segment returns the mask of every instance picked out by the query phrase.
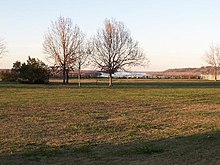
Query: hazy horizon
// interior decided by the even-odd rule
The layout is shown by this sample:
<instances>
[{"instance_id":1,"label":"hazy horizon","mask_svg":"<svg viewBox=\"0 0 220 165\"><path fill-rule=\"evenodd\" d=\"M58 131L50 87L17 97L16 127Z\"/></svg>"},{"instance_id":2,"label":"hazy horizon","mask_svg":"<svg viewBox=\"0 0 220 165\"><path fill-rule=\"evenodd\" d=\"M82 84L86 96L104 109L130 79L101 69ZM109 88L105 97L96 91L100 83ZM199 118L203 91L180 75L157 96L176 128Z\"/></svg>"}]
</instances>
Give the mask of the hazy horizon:
<instances>
[{"instance_id":1,"label":"hazy horizon","mask_svg":"<svg viewBox=\"0 0 220 165\"><path fill-rule=\"evenodd\" d=\"M137 70L156 71L162 71L168 69L177 68L200 67L206 65L202 57L212 43L219 43L220 37L220 12L218 8L220 1L216 0L190 0L186 1L182 0L177 1L175 0L139 0L135 1L131 0L110 0L106 1L96 0L91 1L85 0L78 1L64 0L24 0L20 1L13 0L9 0L0 2L0 9L1 13L0 18L1 23L0 30L0 38L4 38L7 44L8 54L0 59L0 68L11 68L13 63L17 60L25 62L29 56L40 59L46 62L45 56L42 50L42 45L45 33L53 20L54 22L60 16L72 18L73 23L78 25L87 36L89 38L96 34L97 29L103 27L103 23L106 18L113 18L124 23L130 31L134 39L137 40L146 53L151 62L149 68L140 68Z\"/></svg>"}]
</instances>

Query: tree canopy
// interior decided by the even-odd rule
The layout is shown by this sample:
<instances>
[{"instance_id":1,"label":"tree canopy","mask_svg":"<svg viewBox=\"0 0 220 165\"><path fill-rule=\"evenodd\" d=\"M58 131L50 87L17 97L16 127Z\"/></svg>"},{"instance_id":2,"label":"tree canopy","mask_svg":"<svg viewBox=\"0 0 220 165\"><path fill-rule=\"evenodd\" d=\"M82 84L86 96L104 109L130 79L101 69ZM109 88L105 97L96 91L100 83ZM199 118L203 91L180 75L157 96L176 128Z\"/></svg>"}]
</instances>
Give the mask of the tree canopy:
<instances>
[{"instance_id":1,"label":"tree canopy","mask_svg":"<svg viewBox=\"0 0 220 165\"><path fill-rule=\"evenodd\" d=\"M120 70L125 70L126 67L131 66L137 66L143 64L146 59L145 55L142 50L139 46L138 42L134 40L131 36L129 31L122 22L114 20L106 19L104 23L104 28L100 30L98 30L97 34L94 39L93 46L93 61L95 64L100 70L109 74L109 86L112 86L112 74Z\"/></svg>"},{"instance_id":2,"label":"tree canopy","mask_svg":"<svg viewBox=\"0 0 220 165\"><path fill-rule=\"evenodd\" d=\"M80 29L77 25L73 25L72 20L69 18L59 17L57 21L53 22L47 33L45 35L45 41L44 39L43 47L44 53L48 55L48 58L52 59L55 61L55 65L58 66L63 73L63 84L67 84L69 81L69 71L74 67L77 58L76 55L80 46L83 42L84 36Z\"/></svg>"},{"instance_id":3,"label":"tree canopy","mask_svg":"<svg viewBox=\"0 0 220 165\"><path fill-rule=\"evenodd\" d=\"M204 60L205 60L207 64L211 65L213 68L213 72L215 82L217 80L217 76L218 68L220 65L220 45L216 45L218 44L214 45L214 43L212 46L211 44L209 51L205 53Z\"/></svg>"}]
</instances>

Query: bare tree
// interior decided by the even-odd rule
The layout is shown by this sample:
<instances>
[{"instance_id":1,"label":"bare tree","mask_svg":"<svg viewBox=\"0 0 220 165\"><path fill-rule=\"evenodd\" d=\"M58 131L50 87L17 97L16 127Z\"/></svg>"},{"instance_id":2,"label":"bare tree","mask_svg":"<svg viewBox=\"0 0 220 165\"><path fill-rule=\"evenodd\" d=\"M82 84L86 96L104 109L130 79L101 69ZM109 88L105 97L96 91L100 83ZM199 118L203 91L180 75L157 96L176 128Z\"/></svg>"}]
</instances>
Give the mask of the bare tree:
<instances>
[{"instance_id":1,"label":"bare tree","mask_svg":"<svg viewBox=\"0 0 220 165\"><path fill-rule=\"evenodd\" d=\"M96 36L94 39L94 43L93 60L96 66L102 70L100 71L102 71L109 74L109 86L112 86L112 74L120 70L124 70L126 66L137 66L144 63L145 59L146 59L144 54L142 50L140 49L137 41L134 41L129 32L126 28L122 22L117 21L113 19L111 20L107 19L104 23L104 27L103 29L98 31Z\"/></svg>"},{"instance_id":2,"label":"bare tree","mask_svg":"<svg viewBox=\"0 0 220 165\"><path fill-rule=\"evenodd\" d=\"M62 70L63 74L63 84L68 84L69 80L69 71L74 67L76 60L76 55L78 48L82 43L83 39L83 35L78 26L77 25L73 25L71 19L69 18L59 17L57 21L53 22L52 23L51 27L45 35L45 40L43 44L43 47L44 53L48 55L48 58L55 60L55 65L56 65Z\"/></svg>"},{"instance_id":3,"label":"bare tree","mask_svg":"<svg viewBox=\"0 0 220 165\"><path fill-rule=\"evenodd\" d=\"M207 64L211 65L213 68L214 78L215 82L217 80L218 68L220 65L220 45L219 45L215 44L217 45L212 45L211 44L210 49L209 51L205 53L205 58L204 58Z\"/></svg>"},{"instance_id":4,"label":"bare tree","mask_svg":"<svg viewBox=\"0 0 220 165\"><path fill-rule=\"evenodd\" d=\"M0 57L2 57L2 54L3 56L6 52L6 45L3 39L0 39Z\"/></svg>"},{"instance_id":5,"label":"bare tree","mask_svg":"<svg viewBox=\"0 0 220 165\"><path fill-rule=\"evenodd\" d=\"M76 57L76 65L75 63L76 68L78 71L78 86L81 87L81 72L82 66L90 64L89 63L89 55L91 55L91 46L89 42L85 43L85 40L84 43L79 46Z\"/></svg>"}]
</instances>

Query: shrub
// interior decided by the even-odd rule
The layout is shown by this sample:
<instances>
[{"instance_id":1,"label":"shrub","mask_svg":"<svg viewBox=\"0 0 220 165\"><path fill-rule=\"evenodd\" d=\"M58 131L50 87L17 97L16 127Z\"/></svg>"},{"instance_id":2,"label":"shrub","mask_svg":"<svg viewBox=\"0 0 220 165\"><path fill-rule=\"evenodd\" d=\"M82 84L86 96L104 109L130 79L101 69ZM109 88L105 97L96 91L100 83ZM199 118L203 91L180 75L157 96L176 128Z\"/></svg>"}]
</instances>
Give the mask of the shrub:
<instances>
[{"instance_id":1,"label":"shrub","mask_svg":"<svg viewBox=\"0 0 220 165\"><path fill-rule=\"evenodd\" d=\"M47 65L41 61L37 59L29 57L27 61L27 63L23 63L21 66L21 62L17 61L13 64L13 68L9 71L2 73L1 77L2 81L13 82L17 81L25 83L48 83L49 81L49 73L47 67Z\"/></svg>"},{"instance_id":2,"label":"shrub","mask_svg":"<svg viewBox=\"0 0 220 165\"><path fill-rule=\"evenodd\" d=\"M17 81L18 78L16 74L10 71L5 71L7 72L3 72L2 71L1 76L2 81L7 82L13 82Z\"/></svg>"},{"instance_id":3,"label":"shrub","mask_svg":"<svg viewBox=\"0 0 220 165\"><path fill-rule=\"evenodd\" d=\"M41 61L37 59L28 57L27 63L23 63L18 71L19 71L19 79L21 82L32 83L48 83L49 81L49 73L47 67L47 65Z\"/></svg>"}]
</instances>

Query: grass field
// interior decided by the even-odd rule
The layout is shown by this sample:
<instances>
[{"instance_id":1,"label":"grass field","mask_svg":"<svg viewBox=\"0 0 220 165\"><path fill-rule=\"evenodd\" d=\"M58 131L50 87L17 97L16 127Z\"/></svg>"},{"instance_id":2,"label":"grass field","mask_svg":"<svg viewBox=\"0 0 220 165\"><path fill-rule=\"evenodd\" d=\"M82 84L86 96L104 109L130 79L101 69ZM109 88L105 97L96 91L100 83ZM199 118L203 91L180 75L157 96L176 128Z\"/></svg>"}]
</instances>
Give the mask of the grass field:
<instances>
[{"instance_id":1,"label":"grass field","mask_svg":"<svg viewBox=\"0 0 220 165\"><path fill-rule=\"evenodd\" d=\"M0 83L0 165L17 164L111 164L220 164L220 82L203 81L199 80L194 81L182 80L116 80L113 88L108 88L105 80L83 80L82 88L78 88L74 80L72 85L65 86L55 83L48 85L14 84Z\"/></svg>"}]
</instances>

